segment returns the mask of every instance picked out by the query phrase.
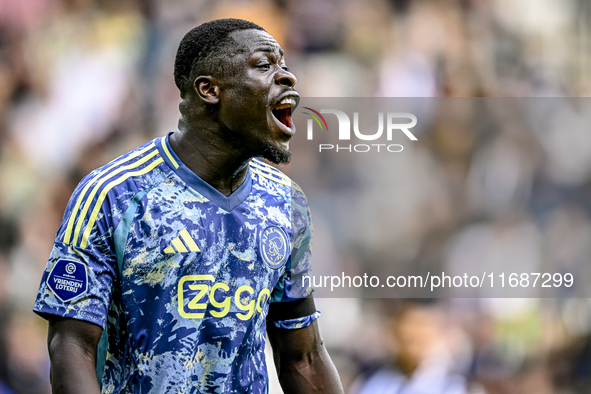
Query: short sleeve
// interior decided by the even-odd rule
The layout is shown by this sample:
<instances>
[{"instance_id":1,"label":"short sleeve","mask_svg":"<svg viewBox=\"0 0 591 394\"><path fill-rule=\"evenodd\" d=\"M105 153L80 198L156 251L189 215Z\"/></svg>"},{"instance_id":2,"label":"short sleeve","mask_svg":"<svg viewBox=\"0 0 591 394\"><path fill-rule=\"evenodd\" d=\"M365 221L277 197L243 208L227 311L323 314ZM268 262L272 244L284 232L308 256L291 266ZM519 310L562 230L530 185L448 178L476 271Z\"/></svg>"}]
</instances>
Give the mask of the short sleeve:
<instances>
[{"instance_id":1,"label":"short sleeve","mask_svg":"<svg viewBox=\"0 0 591 394\"><path fill-rule=\"evenodd\" d=\"M112 288L117 271L117 262L114 251L113 236L113 219L110 206L107 199L101 199L99 195L83 180L74 193L67 207L62 224L57 233L55 242L42 277L40 286L33 309L39 315L47 319L51 316L67 317L87 321L105 327L107 315L111 299Z\"/></svg>"},{"instance_id":2,"label":"short sleeve","mask_svg":"<svg viewBox=\"0 0 591 394\"><path fill-rule=\"evenodd\" d=\"M291 203L292 248L291 255L287 262L285 271L275 287L272 294L271 302L289 302L307 297L313 292L310 276L312 270L311 265L313 227L311 215L307 199L305 195L298 185L293 184L292 190Z\"/></svg>"}]
</instances>

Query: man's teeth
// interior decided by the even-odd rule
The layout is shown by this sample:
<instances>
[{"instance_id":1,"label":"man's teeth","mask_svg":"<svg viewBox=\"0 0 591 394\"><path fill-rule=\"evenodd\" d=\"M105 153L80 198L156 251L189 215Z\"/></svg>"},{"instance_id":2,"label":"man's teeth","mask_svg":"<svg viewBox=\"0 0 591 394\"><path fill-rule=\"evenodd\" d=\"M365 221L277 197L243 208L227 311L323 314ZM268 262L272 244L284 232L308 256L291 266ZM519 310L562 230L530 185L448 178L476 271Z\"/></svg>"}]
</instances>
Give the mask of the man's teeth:
<instances>
[{"instance_id":1,"label":"man's teeth","mask_svg":"<svg viewBox=\"0 0 591 394\"><path fill-rule=\"evenodd\" d=\"M295 99L288 97L287 97L283 99L274 107L274 110L280 110L284 109L289 108L296 105Z\"/></svg>"}]
</instances>

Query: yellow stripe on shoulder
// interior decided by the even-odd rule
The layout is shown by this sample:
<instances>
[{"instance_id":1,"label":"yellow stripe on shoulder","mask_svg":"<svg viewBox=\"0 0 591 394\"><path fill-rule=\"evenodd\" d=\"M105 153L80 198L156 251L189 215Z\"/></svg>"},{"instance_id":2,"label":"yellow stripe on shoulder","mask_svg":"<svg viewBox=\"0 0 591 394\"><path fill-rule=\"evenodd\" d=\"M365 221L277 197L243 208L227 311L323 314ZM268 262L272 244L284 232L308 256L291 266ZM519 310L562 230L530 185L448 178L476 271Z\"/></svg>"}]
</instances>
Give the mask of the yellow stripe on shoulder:
<instances>
[{"instance_id":1,"label":"yellow stripe on shoulder","mask_svg":"<svg viewBox=\"0 0 591 394\"><path fill-rule=\"evenodd\" d=\"M74 231L74 235L72 239L72 245L76 245L84 220L92 203L100 188L104 183L111 179L116 175L122 172L136 168L147 162L159 153L157 149L154 150L140 159L127 165L119 167L114 171L108 174L98 181L89 195L83 207Z\"/></svg>"},{"instance_id":2,"label":"yellow stripe on shoulder","mask_svg":"<svg viewBox=\"0 0 591 394\"><path fill-rule=\"evenodd\" d=\"M81 248L86 248L92 228L93 228L100 211L102 204L110 190L114 187L122 183L126 180L131 177L145 175L164 162L164 158L159 157L144 168L143 169L125 173L118 178L109 183L101 192L98 198L94 208L91 214L87 225L82 237L80 245Z\"/></svg>"},{"instance_id":3,"label":"yellow stripe on shoulder","mask_svg":"<svg viewBox=\"0 0 591 394\"><path fill-rule=\"evenodd\" d=\"M64 243L68 244L71 240L74 223L77 216L80 211L80 207L85 199L86 194L92 185L100 178L117 166L127 162L143 154L155 147L154 142L147 146L147 147L132 154L122 160L115 161L115 162L98 173L88 182L81 192L78 198L70 216L68 222L64 238ZM83 216L81 216L79 220L83 220Z\"/></svg>"},{"instance_id":4,"label":"yellow stripe on shoulder","mask_svg":"<svg viewBox=\"0 0 591 394\"><path fill-rule=\"evenodd\" d=\"M286 175L282 172L271 166L261 161L253 158L250 162L252 172L259 175L271 180L282 185L287 186L293 189L298 191L303 192L301 188Z\"/></svg>"},{"instance_id":5,"label":"yellow stripe on shoulder","mask_svg":"<svg viewBox=\"0 0 591 394\"><path fill-rule=\"evenodd\" d=\"M271 180L277 183L285 186L292 187L292 183L287 181L283 179L274 177L267 173L255 168L251 168L252 173L256 174Z\"/></svg>"},{"instance_id":6,"label":"yellow stripe on shoulder","mask_svg":"<svg viewBox=\"0 0 591 394\"><path fill-rule=\"evenodd\" d=\"M170 152L167 146L166 137L162 137L161 142L161 144L163 148L165 153L175 168L176 169L180 168L179 167L179 165L174 158Z\"/></svg>"},{"instance_id":7,"label":"yellow stripe on shoulder","mask_svg":"<svg viewBox=\"0 0 591 394\"><path fill-rule=\"evenodd\" d=\"M285 174L284 173L268 164L257 159L253 159L249 162L252 166L261 170L267 172L284 179L291 182L291 179Z\"/></svg>"}]
</instances>

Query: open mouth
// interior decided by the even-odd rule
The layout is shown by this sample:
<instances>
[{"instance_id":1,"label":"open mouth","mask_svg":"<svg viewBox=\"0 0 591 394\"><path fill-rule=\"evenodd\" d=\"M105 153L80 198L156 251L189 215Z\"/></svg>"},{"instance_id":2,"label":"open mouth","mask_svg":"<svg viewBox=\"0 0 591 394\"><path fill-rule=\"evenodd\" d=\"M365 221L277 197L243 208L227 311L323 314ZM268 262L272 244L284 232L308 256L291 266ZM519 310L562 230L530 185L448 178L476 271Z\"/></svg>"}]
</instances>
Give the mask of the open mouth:
<instances>
[{"instance_id":1,"label":"open mouth","mask_svg":"<svg viewBox=\"0 0 591 394\"><path fill-rule=\"evenodd\" d=\"M279 102L272 110L272 112L276 119L290 129L292 128L292 117L291 119L292 112L292 108L296 106L296 100L292 97L286 97Z\"/></svg>"}]
</instances>

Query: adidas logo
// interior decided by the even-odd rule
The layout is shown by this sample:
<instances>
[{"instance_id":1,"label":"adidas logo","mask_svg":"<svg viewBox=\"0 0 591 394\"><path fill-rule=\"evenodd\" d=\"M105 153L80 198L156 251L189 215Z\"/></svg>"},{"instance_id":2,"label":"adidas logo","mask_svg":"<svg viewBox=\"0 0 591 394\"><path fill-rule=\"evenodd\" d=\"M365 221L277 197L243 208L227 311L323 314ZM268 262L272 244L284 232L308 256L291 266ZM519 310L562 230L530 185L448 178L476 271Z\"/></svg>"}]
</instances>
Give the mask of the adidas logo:
<instances>
[{"instance_id":1,"label":"adidas logo","mask_svg":"<svg viewBox=\"0 0 591 394\"><path fill-rule=\"evenodd\" d=\"M164 249L165 254L183 253L194 252L200 252L200 249L187 230L183 229L179 234L180 236L172 240L171 245Z\"/></svg>"}]
</instances>

